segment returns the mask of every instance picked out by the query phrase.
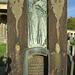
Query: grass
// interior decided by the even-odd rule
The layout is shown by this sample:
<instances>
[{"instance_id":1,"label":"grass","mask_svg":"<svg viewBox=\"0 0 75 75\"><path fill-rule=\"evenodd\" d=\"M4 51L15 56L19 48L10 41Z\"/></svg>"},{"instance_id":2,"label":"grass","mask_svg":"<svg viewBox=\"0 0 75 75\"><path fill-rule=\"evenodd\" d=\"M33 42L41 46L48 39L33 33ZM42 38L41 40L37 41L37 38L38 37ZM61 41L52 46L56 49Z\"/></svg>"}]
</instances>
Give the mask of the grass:
<instances>
[{"instance_id":1,"label":"grass","mask_svg":"<svg viewBox=\"0 0 75 75\"><path fill-rule=\"evenodd\" d=\"M0 59L5 53L7 52L0 52Z\"/></svg>"},{"instance_id":2,"label":"grass","mask_svg":"<svg viewBox=\"0 0 75 75\"><path fill-rule=\"evenodd\" d=\"M6 44L0 44L0 66L6 66L6 63L3 63L2 60L2 55L3 57L6 52Z\"/></svg>"},{"instance_id":3,"label":"grass","mask_svg":"<svg viewBox=\"0 0 75 75\"><path fill-rule=\"evenodd\" d=\"M0 59L6 52L6 44L0 44Z\"/></svg>"},{"instance_id":4,"label":"grass","mask_svg":"<svg viewBox=\"0 0 75 75\"><path fill-rule=\"evenodd\" d=\"M0 51L6 51L6 44L0 44Z\"/></svg>"}]
</instances>

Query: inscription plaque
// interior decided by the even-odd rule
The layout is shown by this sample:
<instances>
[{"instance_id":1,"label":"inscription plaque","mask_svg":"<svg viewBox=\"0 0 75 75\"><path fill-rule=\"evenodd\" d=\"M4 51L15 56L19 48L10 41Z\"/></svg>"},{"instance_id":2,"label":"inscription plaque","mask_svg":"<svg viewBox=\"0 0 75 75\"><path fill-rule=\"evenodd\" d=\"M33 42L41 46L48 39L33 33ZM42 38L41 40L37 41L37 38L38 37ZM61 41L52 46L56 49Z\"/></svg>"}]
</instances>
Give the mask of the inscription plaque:
<instances>
[{"instance_id":1,"label":"inscription plaque","mask_svg":"<svg viewBox=\"0 0 75 75\"><path fill-rule=\"evenodd\" d=\"M28 65L28 75L44 75L44 57L42 56L29 56L28 63L29 67Z\"/></svg>"},{"instance_id":2,"label":"inscription plaque","mask_svg":"<svg viewBox=\"0 0 75 75\"><path fill-rule=\"evenodd\" d=\"M25 54L24 64L23 71L23 75L49 75L50 73L50 66L49 68L50 64L50 60L48 59L50 59L49 50L48 50L44 48L32 48L28 50L27 50Z\"/></svg>"}]
</instances>

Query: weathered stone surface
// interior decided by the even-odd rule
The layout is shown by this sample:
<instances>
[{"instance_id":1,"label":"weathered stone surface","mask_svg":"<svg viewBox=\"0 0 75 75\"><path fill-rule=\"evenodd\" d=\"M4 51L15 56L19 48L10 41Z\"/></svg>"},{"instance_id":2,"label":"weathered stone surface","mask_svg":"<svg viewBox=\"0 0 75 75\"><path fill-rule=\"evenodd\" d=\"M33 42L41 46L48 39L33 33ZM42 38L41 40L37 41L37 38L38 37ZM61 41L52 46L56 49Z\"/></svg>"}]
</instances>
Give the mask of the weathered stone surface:
<instances>
[{"instance_id":1,"label":"weathered stone surface","mask_svg":"<svg viewBox=\"0 0 75 75\"><path fill-rule=\"evenodd\" d=\"M16 20L16 26L17 38L19 37L19 32L18 25L18 21L22 15L22 11L24 0L18 0L20 1L15 0L17 1L13 0L14 1L10 0L9 3L10 3L10 7L14 16ZM19 12L18 13L18 11L19 11Z\"/></svg>"},{"instance_id":2,"label":"weathered stone surface","mask_svg":"<svg viewBox=\"0 0 75 75\"><path fill-rule=\"evenodd\" d=\"M9 13L8 18L8 55L11 60L11 64L9 66L12 68L8 68L11 70L9 74L10 75L16 75L14 74L19 75L24 75L22 74L23 72L23 56L24 58L23 54L24 56L23 51L25 54L25 50L23 49L27 48L27 35L28 37L27 32L27 1L25 0L9 0L8 3L8 15Z\"/></svg>"},{"instance_id":3,"label":"weathered stone surface","mask_svg":"<svg viewBox=\"0 0 75 75\"><path fill-rule=\"evenodd\" d=\"M51 54L50 58L51 62L50 63L50 75L60 75L60 73L63 75L67 75L67 66L66 68L67 64L66 56L67 48L67 27L66 23L67 15L67 0L48 0L48 48L50 51L50 56ZM56 71L57 69L57 73Z\"/></svg>"},{"instance_id":4,"label":"weathered stone surface","mask_svg":"<svg viewBox=\"0 0 75 75\"><path fill-rule=\"evenodd\" d=\"M67 27L66 23L67 15L66 16L67 12L67 0L48 0L48 20L46 23L47 17L47 10L45 6L47 6L46 2L47 0L45 1L41 0L37 1L39 0L33 0L34 1L34 5L33 2L31 3L32 0L29 0L31 2L29 3L26 1L28 0L22 0L22 2L18 0L14 1L16 0L11 0L11 1L9 0L8 5L8 15L9 13L8 18L8 51L9 57L12 61L10 65L11 69L11 73L10 71L9 75L22 75L23 73L23 62L24 58L23 60L25 53L26 48L25 50L25 48L30 47L28 48L35 47L40 47L38 46L44 47L48 47L48 48L50 51L51 56L50 59L51 60L50 63L50 74L53 75L58 75L62 74L63 75L67 75L67 67L66 69L67 62L66 58L67 46ZM30 28L27 28L27 24L28 22L28 27ZM20 8L16 6L19 5L20 7ZM27 14L28 12L28 16L27 18ZM36 9L37 7L38 9L38 10ZM26 21L28 20L29 22ZM47 25L48 27L45 26ZM45 30L48 29L47 31ZM28 3L28 5L26 4ZM32 5L33 3L33 7ZM19 12L18 10L19 8ZM48 35L48 37L46 36ZM27 38L28 36L28 40ZM28 45L27 43L28 41ZM16 55L16 59L15 57ZM28 7L28 10L27 8ZM48 31L48 34L47 33Z\"/></svg>"}]
</instances>

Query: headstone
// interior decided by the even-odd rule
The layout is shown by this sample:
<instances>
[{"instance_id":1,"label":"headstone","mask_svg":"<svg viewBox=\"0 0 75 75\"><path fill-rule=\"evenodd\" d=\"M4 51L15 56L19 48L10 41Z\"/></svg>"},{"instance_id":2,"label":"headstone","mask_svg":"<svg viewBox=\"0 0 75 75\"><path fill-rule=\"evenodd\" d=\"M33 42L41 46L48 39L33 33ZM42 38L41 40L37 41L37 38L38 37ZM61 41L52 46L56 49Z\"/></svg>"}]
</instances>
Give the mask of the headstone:
<instances>
[{"instance_id":1,"label":"headstone","mask_svg":"<svg viewBox=\"0 0 75 75\"><path fill-rule=\"evenodd\" d=\"M74 57L75 54L75 47L74 45L72 49L73 49L72 53Z\"/></svg>"},{"instance_id":2,"label":"headstone","mask_svg":"<svg viewBox=\"0 0 75 75\"><path fill-rule=\"evenodd\" d=\"M71 33L70 40L70 42L73 42L73 33Z\"/></svg>"},{"instance_id":3,"label":"headstone","mask_svg":"<svg viewBox=\"0 0 75 75\"><path fill-rule=\"evenodd\" d=\"M71 34L72 33L68 33L67 36L67 40L70 40Z\"/></svg>"},{"instance_id":4,"label":"headstone","mask_svg":"<svg viewBox=\"0 0 75 75\"><path fill-rule=\"evenodd\" d=\"M71 37L71 32L69 32L68 35L68 37Z\"/></svg>"},{"instance_id":5,"label":"headstone","mask_svg":"<svg viewBox=\"0 0 75 75\"><path fill-rule=\"evenodd\" d=\"M69 56L70 52L69 48L70 46L70 40L68 40L67 43L67 53Z\"/></svg>"}]
</instances>

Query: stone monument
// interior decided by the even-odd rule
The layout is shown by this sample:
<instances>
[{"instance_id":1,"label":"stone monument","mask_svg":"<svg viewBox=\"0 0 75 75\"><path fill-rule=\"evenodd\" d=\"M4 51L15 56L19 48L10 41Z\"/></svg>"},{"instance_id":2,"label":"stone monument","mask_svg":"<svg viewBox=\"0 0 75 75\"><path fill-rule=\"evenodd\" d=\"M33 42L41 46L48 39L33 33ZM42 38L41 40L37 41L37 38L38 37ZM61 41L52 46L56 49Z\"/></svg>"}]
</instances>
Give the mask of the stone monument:
<instances>
[{"instance_id":1,"label":"stone monument","mask_svg":"<svg viewBox=\"0 0 75 75\"><path fill-rule=\"evenodd\" d=\"M67 68L66 70L67 62L66 58L67 56L67 27L66 23L67 15L67 0L8 0L8 56L11 60L11 63L9 64L10 70L9 75L44 75L67 75Z\"/></svg>"}]
</instances>

